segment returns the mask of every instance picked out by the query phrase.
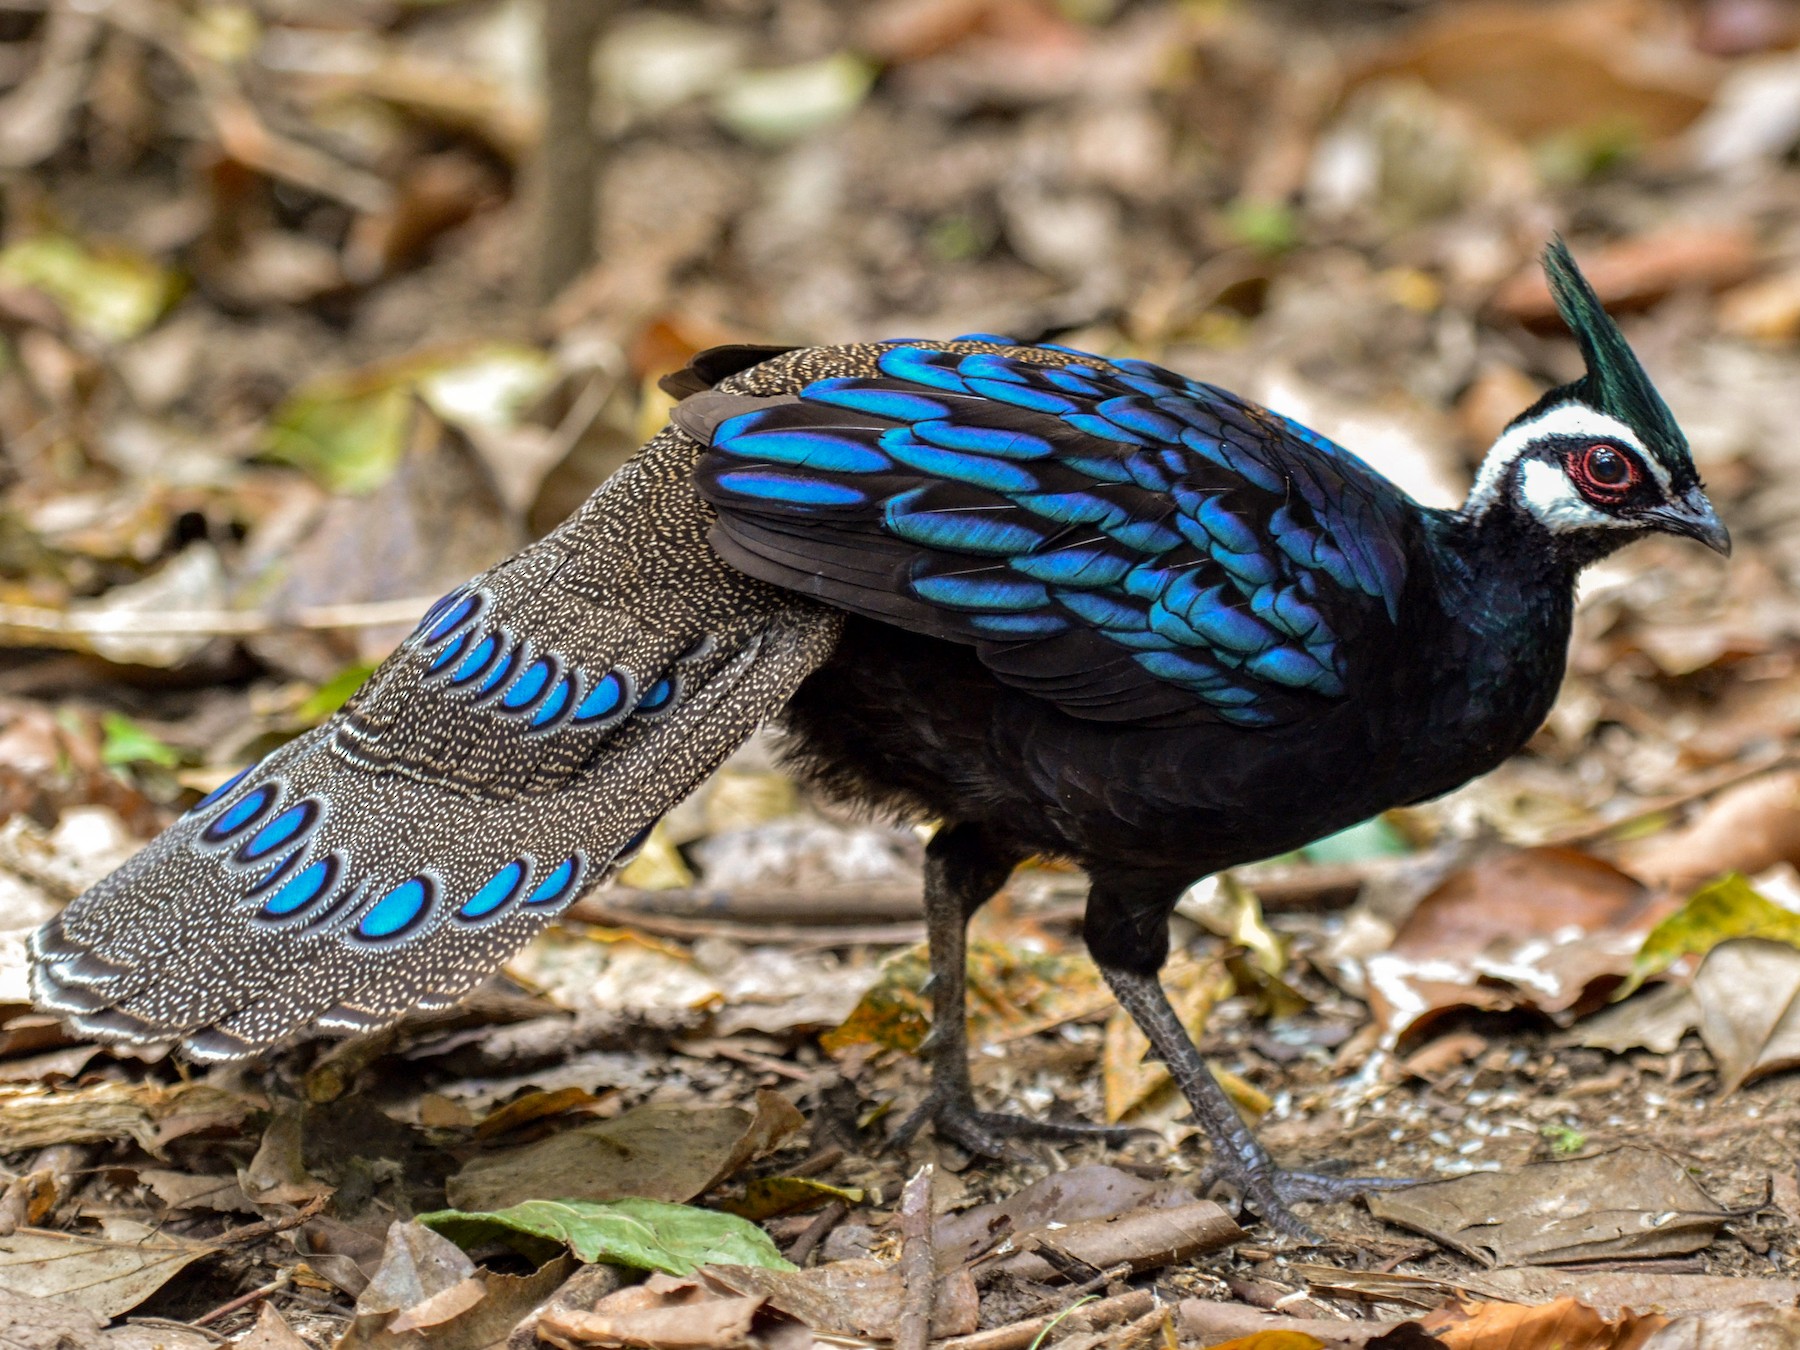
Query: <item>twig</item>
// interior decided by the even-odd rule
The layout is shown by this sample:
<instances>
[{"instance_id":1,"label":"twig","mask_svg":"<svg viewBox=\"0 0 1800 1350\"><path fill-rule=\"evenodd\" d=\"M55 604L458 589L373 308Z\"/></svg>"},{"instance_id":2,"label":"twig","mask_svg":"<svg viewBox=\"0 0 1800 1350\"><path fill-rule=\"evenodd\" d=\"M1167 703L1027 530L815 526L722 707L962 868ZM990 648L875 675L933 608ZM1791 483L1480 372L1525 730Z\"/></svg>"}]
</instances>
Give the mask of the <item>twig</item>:
<instances>
[{"instance_id":1,"label":"twig","mask_svg":"<svg viewBox=\"0 0 1800 1350\"><path fill-rule=\"evenodd\" d=\"M0 604L0 636L16 641L25 635L50 640L57 646L70 639L100 636L132 636L159 637L250 636L289 630L331 630L375 627L414 622L436 597L413 597L404 599L299 607L290 615L274 615L259 611L203 610L120 611L116 610L76 611L15 604Z\"/></svg>"},{"instance_id":2,"label":"twig","mask_svg":"<svg viewBox=\"0 0 1800 1350\"><path fill-rule=\"evenodd\" d=\"M1096 1293L1113 1282L1129 1276L1133 1268L1129 1262L1123 1262L1098 1272L1093 1278L1060 1290L1055 1295L1042 1299L1036 1311L1047 1314L1070 1299L1080 1299Z\"/></svg>"},{"instance_id":3,"label":"twig","mask_svg":"<svg viewBox=\"0 0 1800 1350\"><path fill-rule=\"evenodd\" d=\"M275 1280L228 1301L193 1321L192 1326L202 1327L264 1300L286 1287L292 1279L291 1271L285 1268L278 1273Z\"/></svg>"},{"instance_id":4,"label":"twig","mask_svg":"<svg viewBox=\"0 0 1800 1350\"><path fill-rule=\"evenodd\" d=\"M794 1265L803 1267L813 1252L824 1239L848 1215L848 1206L843 1200L834 1200L799 1234L785 1255Z\"/></svg>"},{"instance_id":5,"label":"twig","mask_svg":"<svg viewBox=\"0 0 1800 1350\"><path fill-rule=\"evenodd\" d=\"M321 1211L330 1197L318 1196L308 1202L293 1214L276 1219L249 1224L226 1230L209 1241L213 1244L220 1246L258 1240L301 1226Z\"/></svg>"},{"instance_id":6,"label":"twig","mask_svg":"<svg viewBox=\"0 0 1800 1350\"><path fill-rule=\"evenodd\" d=\"M895 1337L895 1350L926 1350L934 1307L935 1285L935 1255L931 1237L933 1164L926 1163L904 1185L900 1208L902 1247L900 1262L905 1298Z\"/></svg>"},{"instance_id":7,"label":"twig","mask_svg":"<svg viewBox=\"0 0 1800 1350\"><path fill-rule=\"evenodd\" d=\"M1638 823L1692 804L1753 779L1800 765L1800 758L1787 750L1747 765L1726 765L1721 771L1686 789L1643 802L1626 814L1599 824L1587 824L1549 836L1542 841L1544 847L1571 847L1609 841L1610 837Z\"/></svg>"},{"instance_id":8,"label":"twig","mask_svg":"<svg viewBox=\"0 0 1800 1350\"><path fill-rule=\"evenodd\" d=\"M822 926L794 924L740 922L671 917L615 908L596 896L576 901L565 913L565 918L606 926L633 928L652 935L682 939L720 937L760 944L809 944L822 946L877 945L913 945L925 939L924 923L904 923Z\"/></svg>"},{"instance_id":9,"label":"twig","mask_svg":"<svg viewBox=\"0 0 1800 1350\"><path fill-rule=\"evenodd\" d=\"M1078 1309L1054 1315L1042 1315L1004 1326L992 1328L939 1342L933 1350L1024 1350L1051 1326L1060 1322L1072 1331L1092 1331L1141 1318L1155 1308L1155 1296L1151 1290L1134 1290L1124 1294L1090 1303Z\"/></svg>"}]
</instances>

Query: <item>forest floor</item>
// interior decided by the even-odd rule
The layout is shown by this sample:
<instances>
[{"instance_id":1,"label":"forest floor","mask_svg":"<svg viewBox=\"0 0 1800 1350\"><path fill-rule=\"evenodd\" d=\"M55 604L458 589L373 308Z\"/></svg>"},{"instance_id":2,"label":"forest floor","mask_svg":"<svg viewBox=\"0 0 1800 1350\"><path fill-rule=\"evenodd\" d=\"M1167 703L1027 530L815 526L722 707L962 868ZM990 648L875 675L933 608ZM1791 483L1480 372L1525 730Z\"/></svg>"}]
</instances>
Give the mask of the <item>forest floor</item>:
<instances>
[{"instance_id":1,"label":"forest floor","mask_svg":"<svg viewBox=\"0 0 1800 1350\"><path fill-rule=\"evenodd\" d=\"M1168 4L1139 0L712 0L628 7L601 43L599 262L548 305L531 299L536 9L518 2L52 0L0 11L0 1344L423 1347L919 1343L903 1313L935 1289L934 1338L970 1350L1141 1344L1426 1347L1738 1347L1800 1339L1800 517L1800 25L1774 0L1575 0L1572 4ZM1433 506L1458 502L1483 449L1511 416L1577 369L1534 262L1555 230L1565 233L1679 417L1737 548L1729 562L1670 540L1635 547L1587 576L1564 690L1543 732L1495 775L1190 893L1175 922L1174 999L1241 1108L1280 1160L1430 1185L1306 1213L1322 1244L1286 1245L1208 1185L1204 1144L1080 947L1080 876L1035 863L977 920L970 978L976 1085L990 1107L1142 1126L1125 1148L1035 1146L999 1165L932 1141L882 1148L925 1087L918 830L854 818L796 788L761 735L661 826L618 886L591 894L468 1003L360 1041L303 1043L246 1068L87 1045L28 1005L24 936L234 771L331 714L437 596L554 525L666 417L656 380L708 344L1005 331L1151 359L1243 392L1334 437ZM920 1174L934 1222L903 1223L903 1190Z\"/></svg>"}]
</instances>

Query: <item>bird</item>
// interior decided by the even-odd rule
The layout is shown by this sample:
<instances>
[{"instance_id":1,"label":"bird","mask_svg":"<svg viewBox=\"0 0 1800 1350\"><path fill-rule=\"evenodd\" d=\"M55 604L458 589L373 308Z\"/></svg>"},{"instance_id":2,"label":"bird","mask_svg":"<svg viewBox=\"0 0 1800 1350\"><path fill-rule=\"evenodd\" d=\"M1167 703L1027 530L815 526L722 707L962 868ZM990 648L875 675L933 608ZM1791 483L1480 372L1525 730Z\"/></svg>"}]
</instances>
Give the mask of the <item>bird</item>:
<instances>
[{"instance_id":1,"label":"bird","mask_svg":"<svg viewBox=\"0 0 1800 1350\"><path fill-rule=\"evenodd\" d=\"M1028 857L1068 858L1089 877L1082 936L1105 981L1166 1064L1242 1202L1280 1233L1310 1235L1296 1203L1347 1199L1370 1182L1279 1166L1232 1107L1170 1005L1160 980L1174 904L1195 881L1456 788L1519 750L1547 717L1565 667L1578 573L1626 544L1662 532L1730 552L1679 425L1560 237L1542 255L1549 288L1585 369L1523 410L1489 448L1460 509L1426 508L1339 444L1250 400L1145 361L986 334L815 347L731 346L705 350L664 384L676 399L669 423L558 529L442 598L337 714L224 783L33 935L33 996L87 1037L126 1043L174 1042L199 1062L251 1059L306 1032L369 1032L464 997L578 896L618 871L658 821L767 721L779 725L793 772L825 792L901 820L935 822L923 865L934 1030L928 1091L890 1143L924 1127L978 1155L1002 1156L1017 1137L1122 1139L1120 1127L1009 1116L978 1107L968 1069L964 1003L966 922Z\"/></svg>"}]
</instances>

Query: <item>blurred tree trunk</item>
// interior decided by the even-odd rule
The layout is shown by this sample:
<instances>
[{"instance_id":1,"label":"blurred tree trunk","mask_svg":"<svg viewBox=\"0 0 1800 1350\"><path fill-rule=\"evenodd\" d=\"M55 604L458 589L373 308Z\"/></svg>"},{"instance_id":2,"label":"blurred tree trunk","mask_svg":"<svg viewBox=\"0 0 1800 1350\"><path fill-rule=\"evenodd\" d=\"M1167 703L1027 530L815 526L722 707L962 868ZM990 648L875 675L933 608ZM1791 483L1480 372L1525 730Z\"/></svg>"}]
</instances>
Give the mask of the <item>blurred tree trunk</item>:
<instances>
[{"instance_id":1,"label":"blurred tree trunk","mask_svg":"<svg viewBox=\"0 0 1800 1350\"><path fill-rule=\"evenodd\" d=\"M550 301L594 260L596 195L603 150L591 124L595 91L592 70L595 47L606 23L621 7L621 0L544 0L542 37L545 78L545 114L543 132L534 170L537 220L535 251L529 281L532 301L540 305Z\"/></svg>"}]
</instances>

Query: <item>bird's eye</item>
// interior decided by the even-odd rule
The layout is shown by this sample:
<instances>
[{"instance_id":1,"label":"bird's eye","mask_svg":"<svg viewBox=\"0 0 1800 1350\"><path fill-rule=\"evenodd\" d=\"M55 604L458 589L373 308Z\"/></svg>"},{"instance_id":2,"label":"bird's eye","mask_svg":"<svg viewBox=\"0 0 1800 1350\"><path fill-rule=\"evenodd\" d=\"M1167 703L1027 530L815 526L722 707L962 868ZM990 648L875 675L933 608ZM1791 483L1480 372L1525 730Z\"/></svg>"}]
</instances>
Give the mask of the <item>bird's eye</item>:
<instances>
[{"instance_id":1,"label":"bird's eye","mask_svg":"<svg viewBox=\"0 0 1800 1350\"><path fill-rule=\"evenodd\" d=\"M1587 448L1581 457L1580 464L1582 474L1594 487L1616 493L1630 487L1636 476L1633 464L1627 456L1611 445L1597 444Z\"/></svg>"}]
</instances>

